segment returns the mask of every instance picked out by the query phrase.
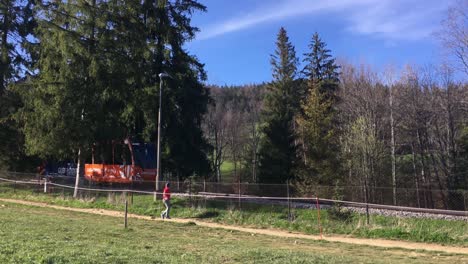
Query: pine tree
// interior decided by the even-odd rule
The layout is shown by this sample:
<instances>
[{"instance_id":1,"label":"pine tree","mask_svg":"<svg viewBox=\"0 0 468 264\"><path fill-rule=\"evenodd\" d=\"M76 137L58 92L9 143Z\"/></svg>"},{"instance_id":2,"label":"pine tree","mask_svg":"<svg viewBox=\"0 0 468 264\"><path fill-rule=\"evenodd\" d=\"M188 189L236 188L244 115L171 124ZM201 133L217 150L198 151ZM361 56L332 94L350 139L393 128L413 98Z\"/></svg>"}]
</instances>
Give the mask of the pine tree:
<instances>
[{"instance_id":1,"label":"pine tree","mask_svg":"<svg viewBox=\"0 0 468 264\"><path fill-rule=\"evenodd\" d=\"M40 8L38 36L41 57L35 67L39 74L28 83L32 88L23 90L24 106L20 114L26 136L26 146L29 154L67 158L87 149L94 143L119 141L128 136L135 141L155 142L159 88L159 73L168 72L173 79L166 79L163 89L163 148L163 169L179 173L181 177L188 176L195 172L199 174L208 172L209 166L206 154L209 147L201 133L201 119L206 110L209 97L208 90L200 83L207 78L202 65L194 56L187 53L183 47L186 42L192 40L198 29L190 25L190 15L197 10L204 11L205 7L195 1L187 0L180 1L148 0L141 2L111 0L107 1L97 0L90 1L78 0L64 2L59 0L47 2Z\"/></svg>"},{"instance_id":2,"label":"pine tree","mask_svg":"<svg viewBox=\"0 0 468 264\"><path fill-rule=\"evenodd\" d=\"M76 158L78 167L76 185L82 170L84 153L107 123L103 114L110 109L103 109L102 96L106 81L104 71L109 67L105 66L108 57L101 47L100 43L107 24L103 15L103 2L98 0L88 1L76 0L67 2L57 1L47 2L39 6L37 38L40 43L39 50L40 57L35 67L38 71L37 75L29 81L30 88L22 90L22 94L24 106L19 113L23 125L23 131L25 135L26 149L28 153L38 155L43 158L51 157L60 159L65 158ZM77 193L75 188L75 197Z\"/></svg>"},{"instance_id":3,"label":"pine tree","mask_svg":"<svg viewBox=\"0 0 468 264\"><path fill-rule=\"evenodd\" d=\"M155 142L157 119L155 102L158 102L159 88L159 82L158 73L167 72L173 79L166 79L163 89L162 108L162 166L164 171L174 172L182 178L189 176L195 173L199 175L207 174L210 168L207 156L210 147L202 135L201 122L202 118L207 109L209 98L209 91L201 82L207 79L203 66L196 57L188 53L183 47L185 43L193 39L198 29L191 25L191 15L196 11L206 11L205 7L196 1L190 0L173 1L157 0L145 0L142 5L140 17L144 19L140 22L144 25L144 40L147 44L146 51L142 53L142 68L146 71L143 82L143 90L140 95L139 101L135 103L136 116L141 116L141 129L144 140Z\"/></svg>"},{"instance_id":4,"label":"pine tree","mask_svg":"<svg viewBox=\"0 0 468 264\"><path fill-rule=\"evenodd\" d=\"M13 117L14 114L21 105L21 101L14 88L15 83L20 82L26 73L25 69L31 64L31 57L26 48L28 44L27 37L32 36L35 25L35 22L32 15L33 1L19 1L7 0L0 2L0 142L0 168L15 170L30 170L31 168L27 162L32 160L26 157L22 146L24 140L17 123Z\"/></svg>"},{"instance_id":5,"label":"pine tree","mask_svg":"<svg viewBox=\"0 0 468 264\"><path fill-rule=\"evenodd\" d=\"M300 129L303 133L304 141L304 150L306 159L305 168L302 172L299 181L304 188L314 183L325 184L333 184L339 174L339 164L337 156L338 152L337 143L336 114L335 106L338 100L337 96L338 84L338 67L330 54L330 50L326 48L326 44L322 41L317 33L315 33L309 46L311 52L304 54L306 64L304 71L308 79L307 83L308 93L307 97L302 103L302 115L299 119Z\"/></svg>"},{"instance_id":6,"label":"pine tree","mask_svg":"<svg viewBox=\"0 0 468 264\"><path fill-rule=\"evenodd\" d=\"M264 137L261 142L259 157L260 161L259 168L259 181L269 183L283 183L293 178L297 162L294 127L294 117L299 109L299 90L296 81L297 68L298 60L293 46L290 42L285 29L281 28L277 37L275 54L271 56L271 62L274 81L268 87L264 114L266 123L263 129Z\"/></svg>"},{"instance_id":7,"label":"pine tree","mask_svg":"<svg viewBox=\"0 0 468 264\"><path fill-rule=\"evenodd\" d=\"M310 52L304 54L305 58L303 61L307 63L303 70L303 71L308 78L310 82L318 83L322 81L331 81L338 82L339 73L338 72L339 66L336 65L335 60L330 54L331 50L326 48L326 43L322 41L317 32L313 36L310 44L309 45Z\"/></svg>"},{"instance_id":8,"label":"pine tree","mask_svg":"<svg viewBox=\"0 0 468 264\"><path fill-rule=\"evenodd\" d=\"M19 80L24 73L25 66L27 66L30 58L28 57L24 48L27 42L26 37L31 36L35 25L35 22L32 16L33 1L22 1L6 0L0 2L0 96L5 92L8 85L9 84Z\"/></svg>"}]
</instances>

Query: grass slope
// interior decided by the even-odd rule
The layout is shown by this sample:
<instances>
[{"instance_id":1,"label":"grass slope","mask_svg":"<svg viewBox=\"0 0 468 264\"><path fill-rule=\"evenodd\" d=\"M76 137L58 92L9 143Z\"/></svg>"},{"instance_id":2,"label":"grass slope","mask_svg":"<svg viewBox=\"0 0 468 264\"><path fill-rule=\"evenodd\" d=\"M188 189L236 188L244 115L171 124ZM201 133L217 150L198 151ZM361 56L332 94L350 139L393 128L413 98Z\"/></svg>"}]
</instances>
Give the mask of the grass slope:
<instances>
[{"instance_id":1,"label":"grass slope","mask_svg":"<svg viewBox=\"0 0 468 264\"><path fill-rule=\"evenodd\" d=\"M464 263L468 261L466 256L424 252L414 252L396 249L389 250L344 244L276 238L200 227L195 225L156 222L132 219L130 223L131 229L124 230L122 220L117 218L6 203L0 203L0 263L369 263Z\"/></svg>"},{"instance_id":2,"label":"grass slope","mask_svg":"<svg viewBox=\"0 0 468 264\"><path fill-rule=\"evenodd\" d=\"M324 234L350 235L355 237L388 239L435 243L449 245L468 246L468 221L453 221L418 218L403 218L372 215L370 225L367 225L365 215L355 214L347 221L334 220L326 210L321 210L321 223ZM173 198L173 206L171 216L179 218L195 218L206 221L259 228L273 228L310 234L318 234L319 232L316 210L306 209L294 209L293 213L295 217L294 221L287 221L287 208L280 206L250 204L242 203L239 211L237 201L229 202L181 199ZM0 185L0 197L36 201L65 206L83 208L100 208L118 210L123 210L123 195L93 197L81 200L68 198L72 195L66 192L62 193L46 194L40 192L34 193L29 190L19 190L13 191L10 187ZM142 215L158 216L163 209L162 202L153 202L153 195L134 195L133 202L129 206L129 212ZM91 194L83 193L84 198Z\"/></svg>"},{"instance_id":3,"label":"grass slope","mask_svg":"<svg viewBox=\"0 0 468 264\"><path fill-rule=\"evenodd\" d=\"M222 163L220 168L221 176L221 181L225 183L231 183L237 180L235 179L234 178L234 163L231 161L227 160ZM238 167L237 169L239 170L242 169Z\"/></svg>"}]
</instances>

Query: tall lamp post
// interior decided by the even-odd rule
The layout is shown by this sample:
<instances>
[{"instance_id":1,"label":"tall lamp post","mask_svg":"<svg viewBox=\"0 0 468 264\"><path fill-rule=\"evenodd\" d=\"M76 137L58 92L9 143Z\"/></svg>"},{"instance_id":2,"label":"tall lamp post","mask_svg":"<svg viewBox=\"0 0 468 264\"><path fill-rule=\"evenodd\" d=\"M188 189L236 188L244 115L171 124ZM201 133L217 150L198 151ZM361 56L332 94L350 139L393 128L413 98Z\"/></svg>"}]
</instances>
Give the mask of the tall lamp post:
<instances>
[{"instance_id":1,"label":"tall lamp post","mask_svg":"<svg viewBox=\"0 0 468 264\"><path fill-rule=\"evenodd\" d=\"M160 175L161 170L160 167L160 158L161 138L161 122L162 102L162 94L163 82L163 78L172 78L169 74L165 73L159 73L160 82L159 101L158 123L158 127L157 146L157 171L155 185L155 191L156 193L159 189L159 182L161 178Z\"/></svg>"}]
</instances>

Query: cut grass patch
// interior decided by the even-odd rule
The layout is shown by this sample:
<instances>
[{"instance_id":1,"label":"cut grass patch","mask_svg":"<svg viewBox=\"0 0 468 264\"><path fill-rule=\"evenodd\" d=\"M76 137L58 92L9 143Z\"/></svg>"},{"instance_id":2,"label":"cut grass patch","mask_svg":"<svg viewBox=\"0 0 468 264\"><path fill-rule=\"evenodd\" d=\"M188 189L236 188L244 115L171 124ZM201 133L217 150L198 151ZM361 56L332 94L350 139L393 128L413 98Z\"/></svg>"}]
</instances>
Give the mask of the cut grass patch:
<instances>
[{"instance_id":1,"label":"cut grass patch","mask_svg":"<svg viewBox=\"0 0 468 264\"><path fill-rule=\"evenodd\" d=\"M399 249L382 249L364 246L286 238L278 238L260 235L253 236L247 233L206 228L195 225L130 219L130 229L124 230L122 219L118 218L44 208L27 206L2 202L0 209L0 263L176 263L343 263L463 263L468 261L468 256L403 250Z\"/></svg>"},{"instance_id":2,"label":"cut grass patch","mask_svg":"<svg viewBox=\"0 0 468 264\"><path fill-rule=\"evenodd\" d=\"M330 218L326 210L321 210L321 223L324 234L333 235L348 235L360 238L374 238L436 243L446 245L468 246L468 221L454 221L419 218L403 218L371 215L371 224L367 226L365 216L354 213L350 221L343 222ZM172 202L171 216L178 218L191 218L224 224L267 229L277 229L315 235L319 234L317 211L310 209L294 209L295 220L290 222L287 218L287 208L276 205L241 204L241 208L236 208L237 202L186 199L174 198ZM112 200L106 196L90 199L72 199L65 194L43 194L39 193L33 194L29 191L19 190L14 193L4 188L0 193L0 197L42 202L64 206L82 208L96 208L118 210L122 211L124 207L122 202L126 198L116 194ZM158 217L163 209L163 204L159 201L155 203L151 195L133 195L133 202L129 206L129 213Z\"/></svg>"}]
</instances>

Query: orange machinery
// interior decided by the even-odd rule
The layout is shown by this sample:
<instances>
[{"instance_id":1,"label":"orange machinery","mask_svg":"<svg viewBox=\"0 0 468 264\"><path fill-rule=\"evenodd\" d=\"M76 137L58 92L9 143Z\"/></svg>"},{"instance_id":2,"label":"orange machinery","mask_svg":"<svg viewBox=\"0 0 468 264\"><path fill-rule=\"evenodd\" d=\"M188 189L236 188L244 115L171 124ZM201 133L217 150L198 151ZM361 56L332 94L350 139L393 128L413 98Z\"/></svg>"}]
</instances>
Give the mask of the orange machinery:
<instances>
[{"instance_id":1,"label":"orange machinery","mask_svg":"<svg viewBox=\"0 0 468 264\"><path fill-rule=\"evenodd\" d=\"M157 171L155 167L155 149L153 144L132 144L127 138L124 142L128 147L130 151L131 161L131 165L101 164L85 164L85 168L84 175L88 180L96 182L119 183L127 183L147 181L154 181L156 178Z\"/></svg>"}]
</instances>

